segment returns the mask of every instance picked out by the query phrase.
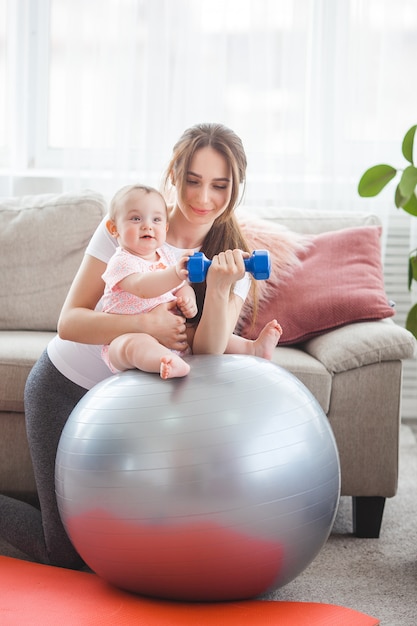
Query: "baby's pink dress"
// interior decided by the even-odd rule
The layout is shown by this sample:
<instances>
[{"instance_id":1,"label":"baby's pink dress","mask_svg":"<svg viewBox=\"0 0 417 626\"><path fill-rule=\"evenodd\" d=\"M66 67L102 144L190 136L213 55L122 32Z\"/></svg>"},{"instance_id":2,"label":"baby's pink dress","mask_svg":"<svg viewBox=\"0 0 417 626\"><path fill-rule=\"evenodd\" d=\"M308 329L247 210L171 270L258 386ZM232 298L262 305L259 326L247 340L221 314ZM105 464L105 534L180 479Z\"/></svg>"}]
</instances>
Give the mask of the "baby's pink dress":
<instances>
[{"instance_id":1,"label":"baby's pink dress","mask_svg":"<svg viewBox=\"0 0 417 626\"><path fill-rule=\"evenodd\" d=\"M149 262L119 247L109 261L106 269L102 276L105 283L105 290L98 307L102 312L131 315L141 313L146 313L162 303L166 303L175 300L174 290L153 298L141 298L123 290L119 287L119 283L128 276L138 272L142 273L153 272L175 265L176 261L174 254L166 245L156 250L160 260L156 262ZM113 373L119 372L110 364L108 353L109 345L104 345L102 349L102 357ZM178 354L185 354L172 351Z\"/></svg>"}]
</instances>

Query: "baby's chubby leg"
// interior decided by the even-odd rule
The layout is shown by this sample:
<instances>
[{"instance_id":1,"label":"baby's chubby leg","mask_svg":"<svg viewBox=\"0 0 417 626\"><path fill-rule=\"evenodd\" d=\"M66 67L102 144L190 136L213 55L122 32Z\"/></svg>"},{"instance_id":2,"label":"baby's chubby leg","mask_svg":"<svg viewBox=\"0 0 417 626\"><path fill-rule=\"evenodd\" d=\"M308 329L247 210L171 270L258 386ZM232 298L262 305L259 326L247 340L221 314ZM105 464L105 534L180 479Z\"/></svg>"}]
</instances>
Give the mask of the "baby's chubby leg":
<instances>
[{"instance_id":1,"label":"baby's chubby leg","mask_svg":"<svg viewBox=\"0 0 417 626\"><path fill-rule=\"evenodd\" d=\"M159 373L163 379L175 377L182 377L189 373L190 367L181 357L173 353L150 335L143 333L129 333L116 338L111 343L109 347L109 359L114 368L120 371L132 369L138 369L143 371Z\"/></svg>"}]
</instances>

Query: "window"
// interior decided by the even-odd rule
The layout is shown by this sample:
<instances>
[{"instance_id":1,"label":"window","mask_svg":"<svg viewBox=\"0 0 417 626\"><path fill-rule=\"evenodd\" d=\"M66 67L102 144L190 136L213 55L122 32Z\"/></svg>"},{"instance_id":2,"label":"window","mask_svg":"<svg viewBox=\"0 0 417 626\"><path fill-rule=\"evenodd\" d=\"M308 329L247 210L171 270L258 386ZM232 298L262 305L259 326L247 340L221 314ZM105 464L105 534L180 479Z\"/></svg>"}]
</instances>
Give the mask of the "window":
<instances>
[{"instance_id":1,"label":"window","mask_svg":"<svg viewBox=\"0 0 417 626\"><path fill-rule=\"evenodd\" d=\"M62 0L0 1L0 133L1 165L10 171L48 173L82 172L138 174L153 182L166 165L172 145L183 129L198 121L218 120L234 128L243 137L249 158L250 194L260 202L280 203L351 203L353 193L346 201L346 192L359 173L373 161L375 142L386 147L387 159L396 157L398 138L415 120L414 60L417 56L417 6L414 0L347 0L343 3L302 0Z\"/></svg>"},{"instance_id":2,"label":"window","mask_svg":"<svg viewBox=\"0 0 417 626\"><path fill-rule=\"evenodd\" d=\"M0 86L6 86L7 64L7 4L6 0L0 0ZM7 105L7 90L4 88L0 88L0 163L4 162L8 143L6 129Z\"/></svg>"}]
</instances>

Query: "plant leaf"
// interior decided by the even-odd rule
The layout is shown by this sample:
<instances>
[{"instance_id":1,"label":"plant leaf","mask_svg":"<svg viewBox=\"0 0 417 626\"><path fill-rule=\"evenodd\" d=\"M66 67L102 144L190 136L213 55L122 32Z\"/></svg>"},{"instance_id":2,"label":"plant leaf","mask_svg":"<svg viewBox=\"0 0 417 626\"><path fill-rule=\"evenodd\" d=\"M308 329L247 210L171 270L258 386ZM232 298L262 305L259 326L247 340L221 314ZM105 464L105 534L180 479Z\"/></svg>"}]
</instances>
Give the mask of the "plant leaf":
<instances>
[{"instance_id":1,"label":"plant leaf","mask_svg":"<svg viewBox=\"0 0 417 626\"><path fill-rule=\"evenodd\" d=\"M414 141L417 125L415 125L409 129L405 135L403 140L402 147L402 151L403 155L406 159L408 161L413 165L413 151Z\"/></svg>"},{"instance_id":2,"label":"plant leaf","mask_svg":"<svg viewBox=\"0 0 417 626\"><path fill-rule=\"evenodd\" d=\"M410 310L407 316L405 325L407 330L409 330L417 339L417 304L414 304Z\"/></svg>"},{"instance_id":3,"label":"plant leaf","mask_svg":"<svg viewBox=\"0 0 417 626\"><path fill-rule=\"evenodd\" d=\"M411 165L403 170L399 184L399 189L402 195L408 200L414 192L417 185L417 168Z\"/></svg>"},{"instance_id":4,"label":"plant leaf","mask_svg":"<svg viewBox=\"0 0 417 626\"><path fill-rule=\"evenodd\" d=\"M401 205L400 205L402 209L411 215L416 216L417 218L417 198L415 194L412 194L408 201Z\"/></svg>"},{"instance_id":5,"label":"plant leaf","mask_svg":"<svg viewBox=\"0 0 417 626\"><path fill-rule=\"evenodd\" d=\"M408 279L407 284L409 292L411 289L413 277L412 276L412 267L411 258L409 258L408 261Z\"/></svg>"},{"instance_id":6,"label":"plant leaf","mask_svg":"<svg viewBox=\"0 0 417 626\"><path fill-rule=\"evenodd\" d=\"M407 204L408 198L404 197L401 193L399 185L397 185L395 193L395 205L397 208L401 208L405 205Z\"/></svg>"},{"instance_id":7,"label":"plant leaf","mask_svg":"<svg viewBox=\"0 0 417 626\"><path fill-rule=\"evenodd\" d=\"M417 249L413 249L409 254L408 263L408 290L410 291L411 289L413 280L417 280Z\"/></svg>"},{"instance_id":8,"label":"plant leaf","mask_svg":"<svg viewBox=\"0 0 417 626\"><path fill-rule=\"evenodd\" d=\"M416 280L417 282L417 250L413 250L409 255L409 272L411 280L410 282L409 280L409 291L411 288L411 284L412 280Z\"/></svg>"},{"instance_id":9,"label":"plant leaf","mask_svg":"<svg viewBox=\"0 0 417 626\"><path fill-rule=\"evenodd\" d=\"M365 171L360 180L358 186L358 192L361 197L371 197L375 196L394 178L397 173L396 169L389 165L381 164L372 167Z\"/></svg>"}]
</instances>

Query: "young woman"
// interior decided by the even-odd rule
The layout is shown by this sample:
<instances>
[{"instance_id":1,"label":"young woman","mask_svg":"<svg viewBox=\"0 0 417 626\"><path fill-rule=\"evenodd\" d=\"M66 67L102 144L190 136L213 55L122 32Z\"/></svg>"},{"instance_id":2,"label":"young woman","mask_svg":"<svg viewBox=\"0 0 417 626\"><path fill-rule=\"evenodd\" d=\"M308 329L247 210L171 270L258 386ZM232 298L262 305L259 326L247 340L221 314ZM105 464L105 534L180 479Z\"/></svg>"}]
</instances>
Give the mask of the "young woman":
<instances>
[{"instance_id":1,"label":"young woman","mask_svg":"<svg viewBox=\"0 0 417 626\"><path fill-rule=\"evenodd\" d=\"M76 569L84 564L68 539L60 518L55 496L55 458L61 432L72 410L87 390L109 375L109 370L101 357L101 347L122 334L140 332L149 333L170 349L182 351L187 349L185 318L172 313L175 302L159 306L147 314L129 315L106 314L95 308L105 290L102 276L117 244L107 230L104 219L93 236L63 307L58 326L59 335L48 346L28 377L25 392L25 408L27 431L40 503L40 511L22 502L0 496L0 536L34 560L43 563ZM224 354L252 281L246 273L241 250L249 251L234 214L246 173L246 155L241 141L233 131L219 124L201 124L186 130L175 146L165 177L165 193L174 192L174 201L170 212L167 242L178 256L185 250L201 250L212 260L205 282L197 287L198 314L194 339L194 350L199 353ZM263 330L269 343L271 334L279 341L280 326L274 321Z\"/></svg>"}]
</instances>

